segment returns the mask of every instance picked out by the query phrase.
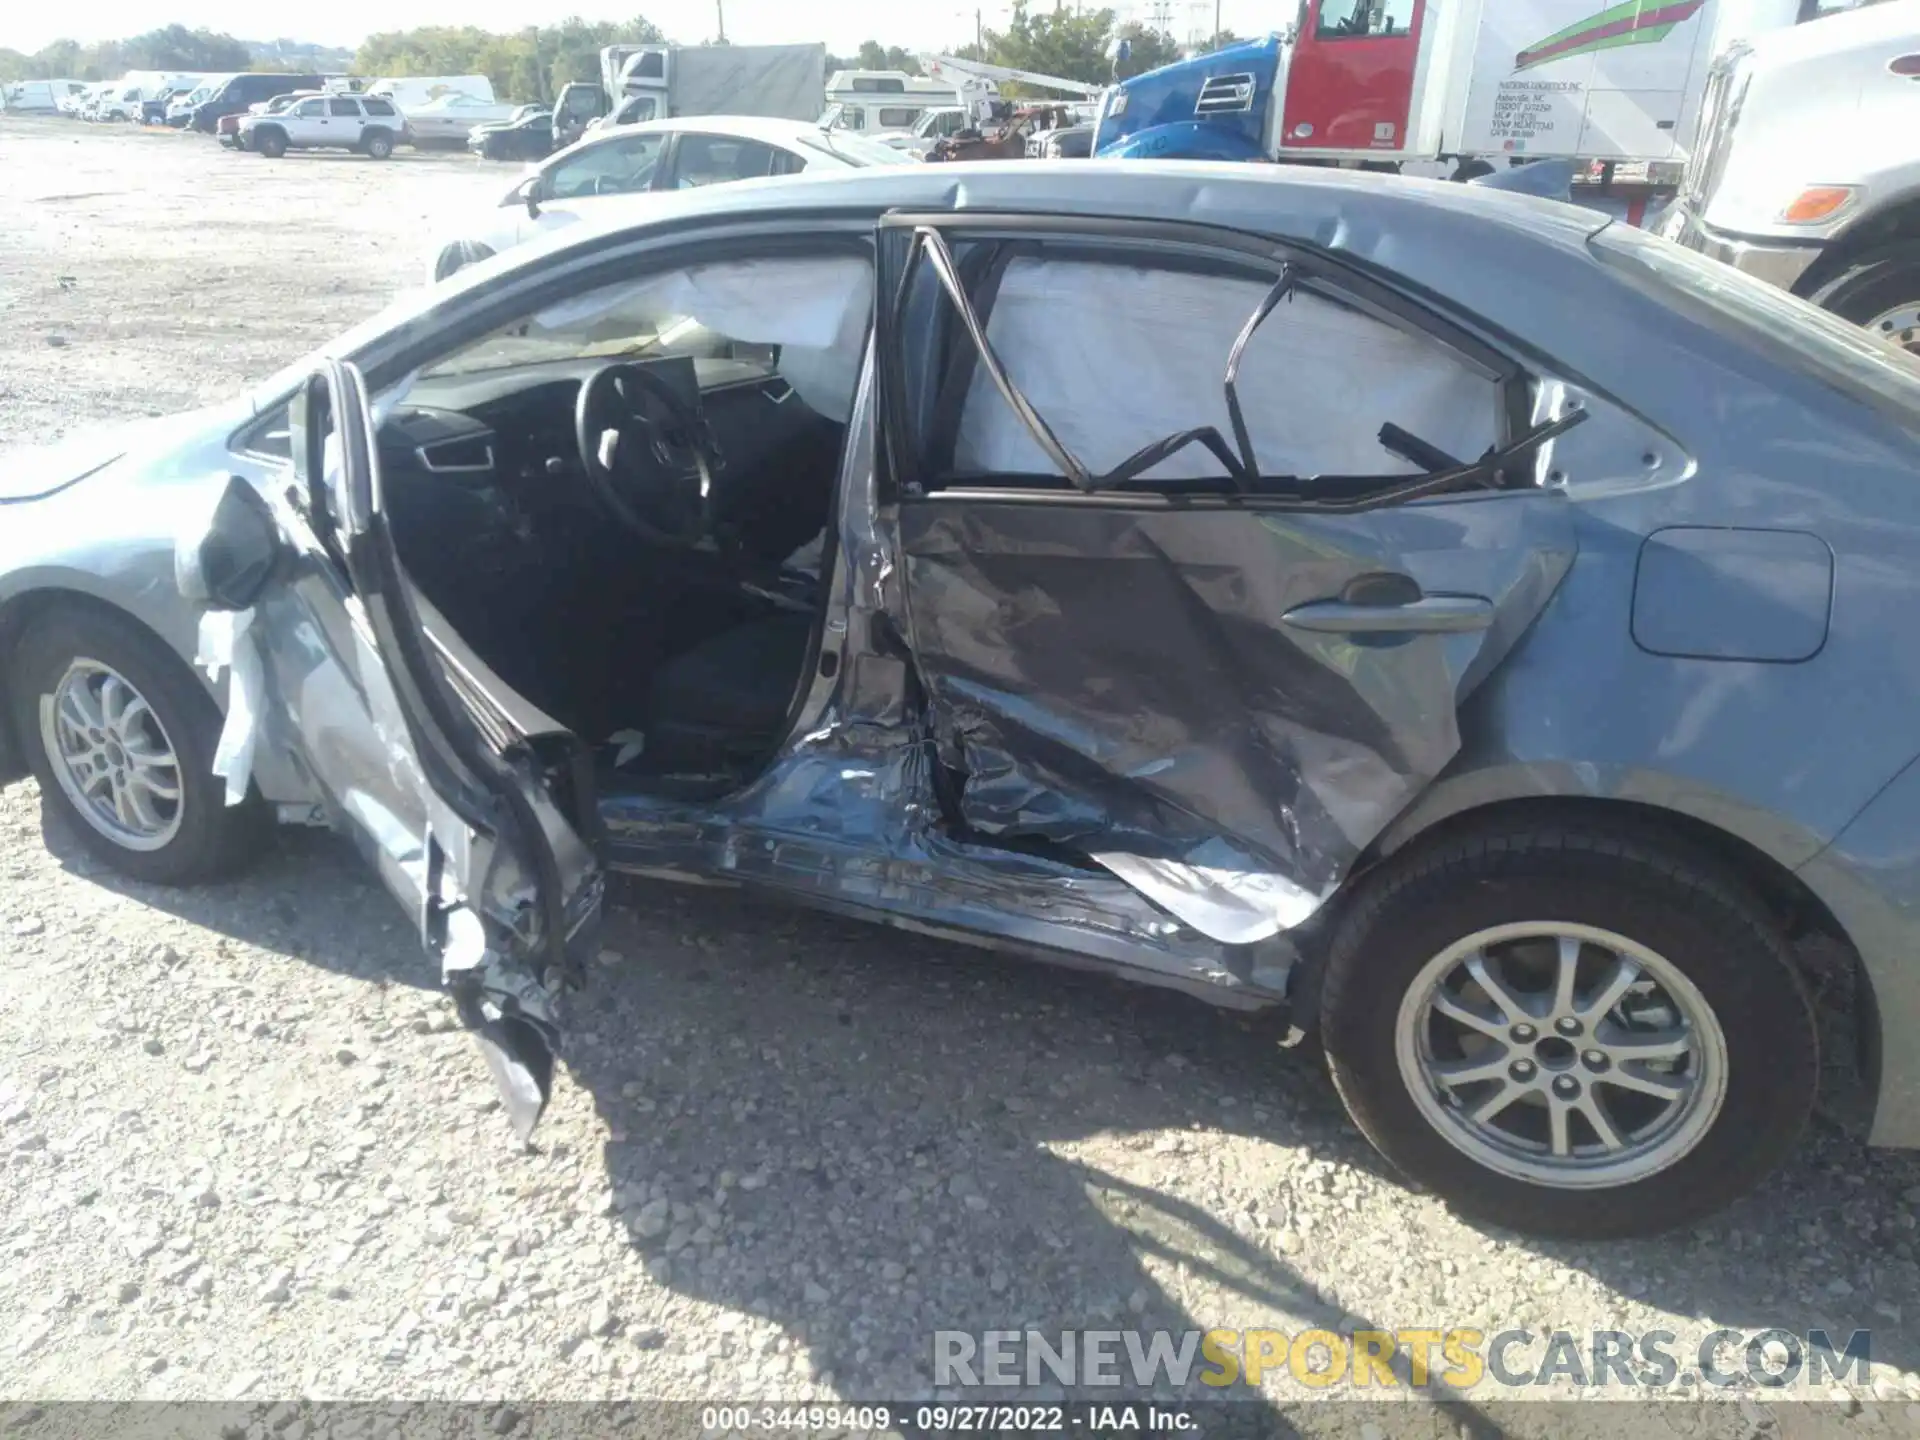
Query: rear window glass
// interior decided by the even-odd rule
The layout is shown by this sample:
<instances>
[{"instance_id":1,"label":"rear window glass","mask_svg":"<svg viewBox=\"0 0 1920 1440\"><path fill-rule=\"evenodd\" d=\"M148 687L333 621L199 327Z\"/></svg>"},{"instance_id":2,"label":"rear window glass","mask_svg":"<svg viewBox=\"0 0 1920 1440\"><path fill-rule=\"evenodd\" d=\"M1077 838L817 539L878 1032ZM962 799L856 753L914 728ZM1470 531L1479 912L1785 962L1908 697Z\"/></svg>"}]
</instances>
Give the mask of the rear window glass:
<instances>
[{"instance_id":1,"label":"rear window glass","mask_svg":"<svg viewBox=\"0 0 1920 1440\"><path fill-rule=\"evenodd\" d=\"M1714 319L1732 323L1770 356L1801 369L1857 399L1892 411L1907 425L1920 419L1920 361L1870 337L1864 330L1731 267L1636 228L1613 223L1595 234L1588 242L1602 261L1637 275L1667 301L1708 309Z\"/></svg>"}]
</instances>

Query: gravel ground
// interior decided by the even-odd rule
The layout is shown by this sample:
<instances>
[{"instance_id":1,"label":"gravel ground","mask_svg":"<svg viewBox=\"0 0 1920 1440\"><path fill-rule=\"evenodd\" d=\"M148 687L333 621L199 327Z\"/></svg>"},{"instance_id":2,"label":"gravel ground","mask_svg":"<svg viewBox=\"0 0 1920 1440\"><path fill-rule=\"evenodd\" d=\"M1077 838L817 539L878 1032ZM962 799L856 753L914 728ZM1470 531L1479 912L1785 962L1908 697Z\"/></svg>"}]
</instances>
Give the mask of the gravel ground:
<instances>
[{"instance_id":1,"label":"gravel ground","mask_svg":"<svg viewBox=\"0 0 1920 1440\"><path fill-rule=\"evenodd\" d=\"M1920 1430L1917 1157L1865 1150L1831 1103L1794 1160L1761 1192L1705 1227L1656 1242L1591 1247L1538 1242L1470 1226L1391 1176L1350 1126L1313 1058L1274 1050L1269 1032L1180 1000L910 936L671 887L624 885L553 1105L529 1151L514 1145L476 1051L457 1029L406 922L346 847L327 835L287 834L244 881L185 893L140 887L93 868L24 784L0 796L0 1395L11 1399L487 1400L894 1397L926 1393L934 1328L1512 1327L1675 1331L1684 1349L1710 1328L1873 1329L1874 1377L1841 1408L1660 1412L1675 1433L1794 1434L1812 1414L1853 1434ZM201 138L0 119L1 448L220 396L368 314L416 277L430 216L496 196L509 173L458 157L244 157ZM1626 1411L1501 1410L1509 1433L1598 1433ZM1452 1435L1475 1414L1419 1407L1392 1428ZM1316 1433L1359 1412L1305 1404L1287 1422Z\"/></svg>"}]
</instances>

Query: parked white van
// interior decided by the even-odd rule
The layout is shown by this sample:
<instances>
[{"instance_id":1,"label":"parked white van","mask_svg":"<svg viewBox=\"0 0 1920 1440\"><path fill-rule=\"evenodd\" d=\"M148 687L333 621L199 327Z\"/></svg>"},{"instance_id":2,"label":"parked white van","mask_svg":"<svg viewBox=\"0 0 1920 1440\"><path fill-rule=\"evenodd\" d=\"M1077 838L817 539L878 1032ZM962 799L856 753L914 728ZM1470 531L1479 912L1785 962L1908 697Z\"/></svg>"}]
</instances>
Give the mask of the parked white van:
<instances>
[{"instance_id":1,"label":"parked white van","mask_svg":"<svg viewBox=\"0 0 1920 1440\"><path fill-rule=\"evenodd\" d=\"M5 87L4 96L0 101L8 111L46 113L59 111L61 99L80 96L87 90L86 82L69 79L22 81Z\"/></svg>"}]
</instances>

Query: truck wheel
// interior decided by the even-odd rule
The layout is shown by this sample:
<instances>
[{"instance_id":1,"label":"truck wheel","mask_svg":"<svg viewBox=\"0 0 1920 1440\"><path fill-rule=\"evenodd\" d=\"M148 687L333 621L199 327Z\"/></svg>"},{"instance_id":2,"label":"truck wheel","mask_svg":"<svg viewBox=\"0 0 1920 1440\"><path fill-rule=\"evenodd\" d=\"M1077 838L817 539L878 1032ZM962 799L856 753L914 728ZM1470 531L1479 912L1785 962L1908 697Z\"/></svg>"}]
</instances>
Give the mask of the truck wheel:
<instances>
[{"instance_id":1,"label":"truck wheel","mask_svg":"<svg viewBox=\"0 0 1920 1440\"><path fill-rule=\"evenodd\" d=\"M1905 240L1861 254L1844 272L1817 290L1811 298L1815 304L1865 328L1879 340L1909 354L1920 355L1920 241Z\"/></svg>"},{"instance_id":2,"label":"truck wheel","mask_svg":"<svg viewBox=\"0 0 1920 1440\"><path fill-rule=\"evenodd\" d=\"M393 149L393 141L391 135L383 130L374 130L364 138L363 147L367 156L376 160L384 160L391 156Z\"/></svg>"},{"instance_id":3,"label":"truck wheel","mask_svg":"<svg viewBox=\"0 0 1920 1440\"><path fill-rule=\"evenodd\" d=\"M1322 1036L1335 1084L1357 1125L1391 1162L1462 1212L1523 1232L1596 1240L1656 1234L1716 1211L1758 1183L1795 1145L1815 1096L1819 1064L1814 1017L1784 935L1755 895L1710 857L1640 829L1514 821L1460 834L1382 867L1366 880L1334 938L1322 995Z\"/></svg>"},{"instance_id":4,"label":"truck wheel","mask_svg":"<svg viewBox=\"0 0 1920 1440\"><path fill-rule=\"evenodd\" d=\"M287 140L284 133L276 129L255 131L253 148L265 158L276 159L283 156L287 149Z\"/></svg>"}]
</instances>

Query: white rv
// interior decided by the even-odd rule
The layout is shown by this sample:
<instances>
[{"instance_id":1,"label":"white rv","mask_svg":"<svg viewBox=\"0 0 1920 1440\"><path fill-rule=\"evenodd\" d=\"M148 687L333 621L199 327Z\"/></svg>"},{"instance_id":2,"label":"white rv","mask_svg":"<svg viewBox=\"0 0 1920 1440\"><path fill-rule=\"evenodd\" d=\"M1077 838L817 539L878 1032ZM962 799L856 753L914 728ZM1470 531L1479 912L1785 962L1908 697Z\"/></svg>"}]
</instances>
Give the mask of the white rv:
<instances>
[{"instance_id":1,"label":"white rv","mask_svg":"<svg viewBox=\"0 0 1920 1440\"><path fill-rule=\"evenodd\" d=\"M898 71L834 71L826 86L827 109L819 119L824 128L863 132L912 130L928 109L953 109L962 99L954 83Z\"/></svg>"},{"instance_id":2,"label":"white rv","mask_svg":"<svg viewBox=\"0 0 1920 1440\"><path fill-rule=\"evenodd\" d=\"M461 95L492 103L495 97L490 78L485 75L464 75L460 76L423 76L382 78L369 82L361 94L389 99L403 114L411 108L418 108L447 95Z\"/></svg>"}]
</instances>

